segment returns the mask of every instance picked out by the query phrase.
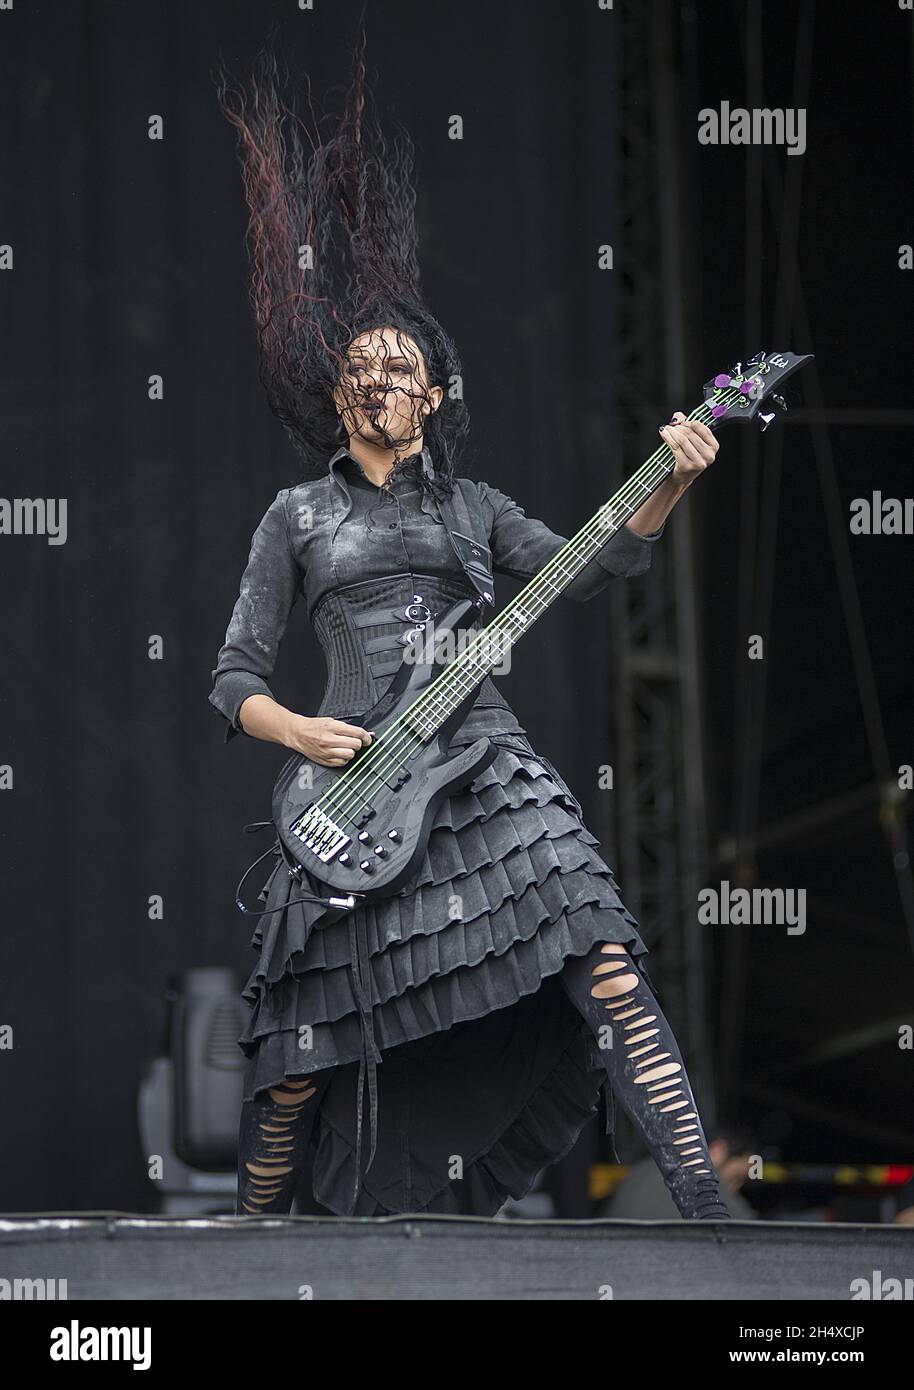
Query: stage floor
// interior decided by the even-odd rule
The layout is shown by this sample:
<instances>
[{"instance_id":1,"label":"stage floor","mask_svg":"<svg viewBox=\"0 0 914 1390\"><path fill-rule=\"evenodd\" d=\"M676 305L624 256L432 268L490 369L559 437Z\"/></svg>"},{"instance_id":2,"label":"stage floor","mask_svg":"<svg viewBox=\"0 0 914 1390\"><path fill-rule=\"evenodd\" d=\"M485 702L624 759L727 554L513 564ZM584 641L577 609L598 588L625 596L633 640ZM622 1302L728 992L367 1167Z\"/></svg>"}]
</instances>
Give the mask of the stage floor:
<instances>
[{"instance_id":1,"label":"stage floor","mask_svg":"<svg viewBox=\"0 0 914 1390\"><path fill-rule=\"evenodd\" d=\"M19 1297L67 1297L69 1301L106 1299L167 1300L299 1299L348 1300L850 1300L854 1295L886 1298L887 1279L914 1281L914 1228L882 1225L728 1222L543 1221L405 1216L386 1219L174 1217L82 1212L0 1216L0 1281L33 1281Z\"/></svg>"}]
</instances>

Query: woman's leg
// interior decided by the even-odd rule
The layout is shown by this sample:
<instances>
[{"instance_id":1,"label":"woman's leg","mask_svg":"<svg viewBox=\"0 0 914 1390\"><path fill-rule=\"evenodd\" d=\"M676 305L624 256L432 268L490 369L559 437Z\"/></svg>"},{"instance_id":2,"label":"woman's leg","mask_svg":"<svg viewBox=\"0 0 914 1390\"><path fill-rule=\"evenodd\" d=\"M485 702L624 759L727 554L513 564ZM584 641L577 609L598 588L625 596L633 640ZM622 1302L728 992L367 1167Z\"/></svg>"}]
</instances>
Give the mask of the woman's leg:
<instances>
[{"instance_id":1,"label":"woman's leg","mask_svg":"<svg viewBox=\"0 0 914 1390\"><path fill-rule=\"evenodd\" d=\"M612 1086L651 1153L682 1216L687 1219L731 1219L720 1198L718 1179L713 1167L685 1066L671 1029L655 997L622 944L608 942L583 957L567 959L561 977L566 993L594 1032Z\"/></svg>"},{"instance_id":2,"label":"woman's leg","mask_svg":"<svg viewBox=\"0 0 914 1390\"><path fill-rule=\"evenodd\" d=\"M251 1100L243 1102L239 1130L238 1175L236 1214L288 1214L304 1165L320 1102L333 1073L331 1068L307 1077L286 1077L283 1082Z\"/></svg>"}]
</instances>

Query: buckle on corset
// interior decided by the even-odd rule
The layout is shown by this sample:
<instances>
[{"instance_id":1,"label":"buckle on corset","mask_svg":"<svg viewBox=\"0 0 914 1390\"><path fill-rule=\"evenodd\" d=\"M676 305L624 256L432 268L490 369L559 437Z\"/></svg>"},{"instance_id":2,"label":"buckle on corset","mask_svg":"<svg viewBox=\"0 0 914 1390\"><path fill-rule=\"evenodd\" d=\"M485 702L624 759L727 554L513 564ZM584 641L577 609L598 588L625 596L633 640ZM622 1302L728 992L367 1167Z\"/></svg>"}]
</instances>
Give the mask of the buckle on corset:
<instances>
[{"instance_id":1,"label":"buckle on corset","mask_svg":"<svg viewBox=\"0 0 914 1390\"><path fill-rule=\"evenodd\" d=\"M421 594L413 594L412 601L403 611L405 620L417 625L397 640L404 645L413 645L424 630L426 625L432 618L431 608L424 602Z\"/></svg>"}]
</instances>

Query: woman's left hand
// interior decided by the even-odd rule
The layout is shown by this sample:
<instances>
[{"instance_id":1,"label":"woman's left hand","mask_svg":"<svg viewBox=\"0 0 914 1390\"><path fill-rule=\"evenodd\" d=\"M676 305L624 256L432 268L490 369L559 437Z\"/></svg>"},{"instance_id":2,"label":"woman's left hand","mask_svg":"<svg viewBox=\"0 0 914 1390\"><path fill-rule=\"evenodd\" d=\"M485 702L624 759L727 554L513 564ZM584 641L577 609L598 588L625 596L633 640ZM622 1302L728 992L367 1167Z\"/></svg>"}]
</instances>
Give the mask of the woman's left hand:
<instances>
[{"instance_id":1,"label":"woman's left hand","mask_svg":"<svg viewBox=\"0 0 914 1390\"><path fill-rule=\"evenodd\" d=\"M675 456L673 477L683 484L688 485L713 462L719 447L719 442L707 425L696 420L688 421L683 412L679 411L672 416L673 423L660 429L660 434Z\"/></svg>"}]
</instances>

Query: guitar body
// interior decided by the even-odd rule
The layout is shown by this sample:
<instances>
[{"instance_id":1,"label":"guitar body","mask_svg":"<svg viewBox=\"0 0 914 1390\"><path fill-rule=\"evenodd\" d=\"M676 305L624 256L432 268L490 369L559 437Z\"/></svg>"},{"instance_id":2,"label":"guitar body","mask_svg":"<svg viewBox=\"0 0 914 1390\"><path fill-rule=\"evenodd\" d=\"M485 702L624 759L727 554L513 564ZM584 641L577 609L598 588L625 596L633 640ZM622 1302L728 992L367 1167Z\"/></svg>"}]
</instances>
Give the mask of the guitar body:
<instances>
[{"instance_id":1,"label":"guitar body","mask_svg":"<svg viewBox=\"0 0 914 1390\"><path fill-rule=\"evenodd\" d=\"M343 768L329 768L297 754L285 763L274 786L272 809L277 832L291 858L307 872L313 881L338 894L358 894L367 900L393 894L416 871L424 853L437 811L444 798L467 784L496 758L497 748L485 737L451 754L450 741L468 713L477 693L474 687L457 706L432 738L419 746L400 749L395 736L389 756L378 758L386 732L414 705L443 669L435 661L404 660L381 701L356 722L377 734L374 740ZM469 598L454 605L435 624L435 636L458 630L478 604ZM361 763L366 767L357 792L348 789ZM332 809L321 810L316 803L331 804Z\"/></svg>"}]
</instances>

